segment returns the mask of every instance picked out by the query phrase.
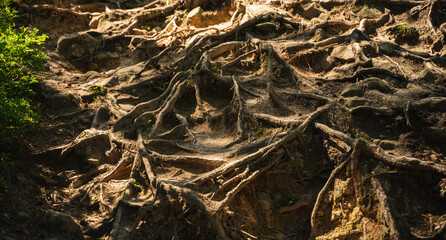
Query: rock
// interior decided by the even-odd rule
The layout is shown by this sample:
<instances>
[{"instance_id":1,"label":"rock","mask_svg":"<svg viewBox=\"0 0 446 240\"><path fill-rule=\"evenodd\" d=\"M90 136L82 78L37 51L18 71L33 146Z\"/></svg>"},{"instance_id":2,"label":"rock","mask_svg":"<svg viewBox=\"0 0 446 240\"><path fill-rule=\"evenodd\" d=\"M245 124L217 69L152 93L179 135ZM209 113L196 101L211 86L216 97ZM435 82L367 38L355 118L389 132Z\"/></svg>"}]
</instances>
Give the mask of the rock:
<instances>
[{"instance_id":1,"label":"rock","mask_svg":"<svg viewBox=\"0 0 446 240\"><path fill-rule=\"evenodd\" d=\"M302 16L307 19L310 19L319 17L320 14L324 12L316 3L314 3L311 5L306 9L302 12Z\"/></svg>"},{"instance_id":2,"label":"rock","mask_svg":"<svg viewBox=\"0 0 446 240\"><path fill-rule=\"evenodd\" d=\"M23 211L19 211L21 212L18 212L16 216L19 221L23 222L29 219L30 219L30 215L29 215Z\"/></svg>"},{"instance_id":3,"label":"rock","mask_svg":"<svg viewBox=\"0 0 446 240\"><path fill-rule=\"evenodd\" d=\"M94 125L95 123L100 124L105 122L109 120L110 118L110 114L108 109L102 106L100 106L96 112L94 117L93 124Z\"/></svg>"},{"instance_id":4,"label":"rock","mask_svg":"<svg viewBox=\"0 0 446 240\"><path fill-rule=\"evenodd\" d=\"M378 50L372 42L368 41L362 41L361 40L360 45L362 49L362 50L366 56L370 58L377 57L378 55Z\"/></svg>"},{"instance_id":5,"label":"rock","mask_svg":"<svg viewBox=\"0 0 446 240\"><path fill-rule=\"evenodd\" d=\"M375 8L370 7L368 6L364 6L357 14L359 17L364 18L372 19L373 18L379 18L377 17L381 16L382 12Z\"/></svg>"},{"instance_id":6,"label":"rock","mask_svg":"<svg viewBox=\"0 0 446 240\"><path fill-rule=\"evenodd\" d=\"M345 45L347 46L341 46L337 47L332 51L331 56L337 59L339 59L347 62L351 62L355 60L355 56L353 48L349 45Z\"/></svg>"},{"instance_id":7,"label":"rock","mask_svg":"<svg viewBox=\"0 0 446 240\"><path fill-rule=\"evenodd\" d=\"M399 48L396 44L389 42L384 42L380 44L379 45L379 50L383 53L387 55L394 55L396 50Z\"/></svg>"},{"instance_id":8,"label":"rock","mask_svg":"<svg viewBox=\"0 0 446 240\"><path fill-rule=\"evenodd\" d=\"M391 87L381 79L375 77L371 77L364 80L363 84L367 90L377 90L383 93L391 93L392 91Z\"/></svg>"},{"instance_id":9,"label":"rock","mask_svg":"<svg viewBox=\"0 0 446 240\"><path fill-rule=\"evenodd\" d=\"M203 11L201 7L197 7L192 10L191 10L187 16L187 23L192 26L196 26L196 27L201 25L202 21L202 17Z\"/></svg>"},{"instance_id":10,"label":"rock","mask_svg":"<svg viewBox=\"0 0 446 240\"><path fill-rule=\"evenodd\" d=\"M96 50L101 47L101 41L97 39L98 36L94 37L88 33L81 33L83 34L76 33L64 35L60 37L57 43L57 51L66 59L77 68L81 69L82 71L90 69L90 61L91 57L95 55ZM94 35L94 33L90 33Z\"/></svg>"},{"instance_id":11,"label":"rock","mask_svg":"<svg viewBox=\"0 0 446 240\"><path fill-rule=\"evenodd\" d=\"M313 39L314 42L318 42L324 39L325 38L325 34L323 29L321 28L319 28L315 30L315 33Z\"/></svg>"},{"instance_id":12,"label":"rock","mask_svg":"<svg viewBox=\"0 0 446 240\"><path fill-rule=\"evenodd\" d=\"M330 17L329 15L325 13L321 13L318 18L322 20L327 21L331 18Z\"/></svg>"},{"instance_id":13,"label":"rock","mask_svg":"<svg viewBox=\"0 0 446 240\"><path fill-rule=\"evenodd\" d=\"M398 145L399 144L398 141L386 140L382 140L379 144L379 146L385 150L391 150L395 149Z\"/></svg>"},{"instance_id":14,"label":"rock","mask_svg":"<svg viewBox=\"0 0 446 240\"><path fill-rule=\"evenodd\" d=\"M64 35L59 38L57 45L57 49L66 59L77 58L81 57L88 54L92 54L95 50L101 46L101 42L92 36L88 33L79 34L78 32L73 34Z\"/></svg>"},{"instance_id":15,"label":"rock","mask_svg":"<svg viewBox=\"0 0 446 240\"><path fill-rule=\"evenodd\" d=\"M73 217L67 214L59 212L52 210L47 210L44 215L43 220L43 227L49 231L50 232L55 233L59 233L80 234L81 232L81 226L75 221Z\"/></svg>"},{"instance_id":16,"label":"rock","mask_svg":"<svg viewBox=\"0 0 446 240\"><path fill-rule=\"evenodd\" d=\"M49 98L49 103L52 109L70 109L77 108L79 104L79 102L73 94L66 94L56 93L58 94L51 95Z\"/></svg>"},{"instance_id":17,"label":"rock","mask_svg":"<svg viewBox=\"0 0 446 240\"><path fill-rule=\"evenodd\" d=\"M428 69L424 69L420 74L420 79L428 82L434 83L439 77Z\"/></svg>"},{"instance_id":18,"label":"rock","mask_svg":"<svg viewBox=\"0 0 446 240\"><path fill-rule=\"evenodd\" d=\"M351 97L347 99L346 106L350 108L352 108L365 105L370 105L369 101L367 99L360 97L358 97L354 96L356 97Z\"/></svg>"},{"instance_id":19,"label":"rock","mask_svg":"<svg viewBox=\"0 0 446 240\"><path fill-rule=\"evenodd\" d=\"M351 97L356 96L360 97L364 95L364 92L361 86L355 85L351 85L346 87L345 87L340 94L343 97Z\"/></svg>"}]
</instances>

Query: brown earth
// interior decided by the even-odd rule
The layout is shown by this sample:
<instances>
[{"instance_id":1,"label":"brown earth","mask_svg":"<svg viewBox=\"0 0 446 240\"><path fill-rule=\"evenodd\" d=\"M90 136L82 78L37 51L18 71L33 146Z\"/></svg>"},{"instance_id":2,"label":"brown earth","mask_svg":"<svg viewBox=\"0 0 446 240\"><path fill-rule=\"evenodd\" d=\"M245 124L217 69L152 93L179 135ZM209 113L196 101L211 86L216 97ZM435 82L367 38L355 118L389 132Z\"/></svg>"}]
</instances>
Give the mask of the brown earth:
<instances>
[{"instance_id":1,"label":"brown earth","mask_svg":"<svg viewBox=\"0 0 446 240\"><path fill-rule=\"evenodd\" d=\"M0 193L0 239L434 239L446 239L446 97L445 1L390 0L370 1L311 0L299 1L219 1L215 0L155 1L124 0L99 2L38 0L38 5L17 4L20 24L39 29L50 37L45 46L50 58L37 93L42 118L36 130L28 134L21 145L7 192ZM69 214L54 223L49 216L56 216L49 209Z\"/></svg>"}]
</instances>

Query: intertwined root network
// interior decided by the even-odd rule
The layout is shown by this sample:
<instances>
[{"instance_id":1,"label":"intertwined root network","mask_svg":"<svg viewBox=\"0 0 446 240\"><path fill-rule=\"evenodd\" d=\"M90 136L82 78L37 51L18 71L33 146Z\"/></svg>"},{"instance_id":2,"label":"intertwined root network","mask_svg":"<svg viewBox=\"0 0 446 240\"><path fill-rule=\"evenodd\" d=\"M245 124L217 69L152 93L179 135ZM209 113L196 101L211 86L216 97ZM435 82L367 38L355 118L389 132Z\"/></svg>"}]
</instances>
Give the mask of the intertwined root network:
<instances>
[{"instance_id":1,"label":"intertwined root network","mask_svg":"<svg viewBox=\"0 0 446 240\"><path fill-rule=\"evenodd\" d=\"M385 10L373 18L352 14L347 21L336 20L337 14L369 8L360 2L349 4L327 1L323 6L306 1L287 3L269 1L269 5L243 3L178 1L167 3L157 1L144 5L97 3L62 8L46 5L32 8L35 24L51 13L61 27L67 19L78 19L79 23L69 29L56 28L52 66L81 70L86 80L73 87L93 94L81 95L82 101L98 105L91 128L84 131L60 153L64 161L77 161L87 167L71 179L72 200L68 204L82 206L88 226L83 234L93 237L109 236L113 239L309 239L367 239L367 235L376 239L433 238L442 234L445 227L444 199L446 166L442 160L446 104L443 87L435 88L445 77L442 57L386 40L382 36L396 33L398 41L405 41L406 30L397 31L404 16ZM402 1L377 1L395 4L394 8L418 14L418 22L429 20L425 32L433 32L442 39L442 20L433 11L435 6L443 6L441 1ZM426 80L417 71L426 67L435 80ZM432 149L427 155L419 154L423 149ZM199 21L195 22L194 11L199 12ZM194 8L201 4L209 12ZM418 192L430 188L429 193ZM321 20L323 14L329 17Z\"/></svg>"}]
</instances>

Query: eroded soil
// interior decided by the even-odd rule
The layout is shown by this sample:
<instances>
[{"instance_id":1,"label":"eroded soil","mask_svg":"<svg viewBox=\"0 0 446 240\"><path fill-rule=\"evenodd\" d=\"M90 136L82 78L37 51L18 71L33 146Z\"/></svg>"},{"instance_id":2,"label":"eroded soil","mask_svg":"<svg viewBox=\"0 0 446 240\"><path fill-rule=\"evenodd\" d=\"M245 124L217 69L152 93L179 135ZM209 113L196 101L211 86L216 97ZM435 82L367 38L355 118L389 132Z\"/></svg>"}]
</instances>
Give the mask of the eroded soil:
<instances>
[{"instance_id":1,"label":"eroded soil","mask_svg":"<svg viewBox=\"0 0 446 240\"><path fill-rule=\"evenodd\" d=\"M440 1L382 0L378 1L222 1L191 0L181 1L57 1L47 0L34 5L18 4L20 16L17 22L30 28L37 28L50 37L45 46L50 58L37 94L42 118L36 130L25 137L14 171L9 191L1 194L0 233L14 239L403 239L444 239L446 224L446 131L445 64L446 2ZM46 219L48 209L70 214L80 227L73 230L63 225L52 226Z\"/></svg>"}]
</instances>

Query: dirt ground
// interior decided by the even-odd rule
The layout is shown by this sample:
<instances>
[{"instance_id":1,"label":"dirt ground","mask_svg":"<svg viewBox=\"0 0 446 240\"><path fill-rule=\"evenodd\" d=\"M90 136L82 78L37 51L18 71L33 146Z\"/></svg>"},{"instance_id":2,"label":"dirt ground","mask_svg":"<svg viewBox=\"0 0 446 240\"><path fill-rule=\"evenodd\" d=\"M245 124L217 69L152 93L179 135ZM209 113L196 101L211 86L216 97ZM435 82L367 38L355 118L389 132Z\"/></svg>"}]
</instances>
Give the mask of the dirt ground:
<instances>
[{"instance_id":1,"label":"dirt ground","mask_svg":"<svg viewBox=\"0 0 446 240\"><path fill-rule=\"evenodd\" d=\"M16 22L29 28L36 28L49 36L45 48L49 57L45 72L39 74L43 81L36 87L40 124L19 143L8 191L0 193L0 239L313 239L446 239L446 43L446 2L441 0L317 1L309 0L227 1L209 0L117 0L92 1L38 0L35 4L15 3L19 16Z\"/></svg>"}]
</instances>

